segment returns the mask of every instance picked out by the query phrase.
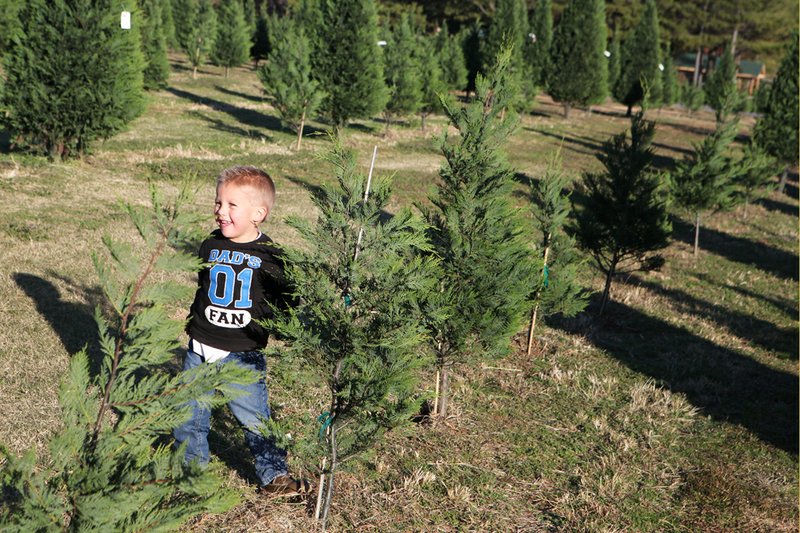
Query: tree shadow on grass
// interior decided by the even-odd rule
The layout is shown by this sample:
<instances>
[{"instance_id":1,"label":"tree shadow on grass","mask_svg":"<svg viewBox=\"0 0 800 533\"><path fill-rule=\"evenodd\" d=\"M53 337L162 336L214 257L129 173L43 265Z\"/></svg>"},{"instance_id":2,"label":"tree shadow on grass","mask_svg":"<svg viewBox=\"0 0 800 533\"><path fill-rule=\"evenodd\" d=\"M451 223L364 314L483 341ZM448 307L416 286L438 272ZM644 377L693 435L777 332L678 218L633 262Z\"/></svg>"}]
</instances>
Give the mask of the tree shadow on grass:
<instances>
[{"instance_id":1,"label":"tree shadow on grass","mask_svg":"<svg viewBox=\"0 0 800 533\"><path fill-rule=\"evenodd\" d=\"M178 71L193 72L193 67L187 63L186 65L180 62L173 61L169 63L172 70ZM207 70L198 67L197 74L210 75L216 75L218 73Z\"/></svg>"},{"instance_id":2,"label":"tree shadow on grass","mask_svg":"<svg viewBox=\"0 0 800 533\"><path fill-rule=\"evenodd\" d=\"M584 318L552 320L553 325L573 334L583 335L592 343L633 370L652 378L673 392L684 394L693 405L715 420L737 424L757 435L763 441L796 455L798 451L798 379L796 375L771 368L736 351L719 346L682 328L615 301L608 302L605 316L594 324ZM596 300L591 307L598 308Z\"/></svg>"},{"instance_id":3,"label":"tree shadow on grass","mask_svg":"<svg viewBox=\"0 0 800 533\"><path fill-rule=\"evenodd\" d=\"M800 215L797 204L791 204L774 200L770 198L762 198L753 203L763 206L766 210L777 212L796 218Z\"/></svg>"},{"instance_id":4,"label":"tree shadow on grass","mask_svg":"<svg viewBox=\"0 0 800 533\"><path fill-rule=\"evenodd\" d=\"M699 316L712 321L725 328L738 337L752 342L782 358L797 359L799 346L796 328L783 329L768 321L746 314L727 309L696 297L682 290L671 288L667 288L634 275L627 282L632 285L638 285L671 300L678 313Z\"/></svg>"},{"instance_id":5,"label":"tree shadow on grass","mask_svg":"<svg viewBox=\"0 0 800 533\"><path fill-rule=\"evenodd\" d=\"M178 96L194 103L207 106L213 110L227 114L243 125L259 129L263 128L272 131L284 131L282 124L278 118L258 111L239 107L231 104L172 87L165 89ZM241 128L237 128L238 131L254 131ZM258 136L265 136L259 132Z\"/></svg>"},{"instance_id":6,"label":"tree shadow on grass","mask_svg":"<svg viewBox=\"0 0 800 533\"><path fill-rule=\"evenodd\" d=\"M4 129L0 128L0 153L7 154L11 152L11 136L10 132L9 132Z\"/></svg>"},{"instance_id":7,"label":"tree shadow on grass","mask_svg":"<svg viewBox=\"0 0 800 533\"><path fill-rule=\"evenodd\" d=\"M719 255L733 261L757 268L783 278L794 280L798 280L798 255L752 240L727 234L701 225L699 241L700 253L709 252ZM692 246L694 242L694 226L674 216L670 218L673 226L673 238Z\"/></svg>"},{"instance_id":8,"label":"tree shadow on grass","mask_svg":"<svg viewBox=\"0 0 800 533\"><path fill-rule=\"evenodd\" d=\"M706 284L713 285L731 290L747 298L758 299L763 301L771 305L775 308L781 311L787 316L794 319L797 318L799 309L797 300L792 300L788 298L776 298L763 295L735 285L724 283L720 283L706 274L699 273L692 276ZM798 355L797 349L792 356L796 358ZM792 330L793 338L796 334L796 329ZM798 343L795 337L793 342Z\"/></svg>"},{"instance_id":9,"label":"tree shadow on grass","mask_svg":"<svg viewBox=\"0 0 800 533\"><path fill-rule=\"evenodd\" d=\"M67 352L72 355L86 348L90 366L89 370L92 377L98 375L102 358L98 329L94 317L94 308L105 303L105 297L99 287L79 287L70 280L53 273L48 274L70 285L74 290L83 294L91 303L78 303L64 299L52 281L32 274L17 272L11 275L19 288L34 302L37 311L47 322L60 339Z\"/></svg>"},{"instance_id":10,"label":"tree shadow on grass","mask_svg":"<svg viewBox=\"0 0 800 533\"><path fill-rule=\"evenodd\" d=\"M190 116L201 119L209 124L212 129L233 135L250 138L258 139L263 138L272 143L273 139L270 135L265 135L262 130L251 128L249 129L240 127L226 122L222 120L211 117L199 111L194 110L187 112Z\"/></svg>"},{"instance_id":11,"label":"tree shadow on grass","mask_svg":"<svg viewBox=\"0 0 800 533\"><path fill-rule=\"evenodd\" d=\"M257 96L237 91L232 90L220 85L214 85L214 89L224 94L247 100L256 103L264 103L268 101L262 96Z\"/></svg>"}]
</instances>

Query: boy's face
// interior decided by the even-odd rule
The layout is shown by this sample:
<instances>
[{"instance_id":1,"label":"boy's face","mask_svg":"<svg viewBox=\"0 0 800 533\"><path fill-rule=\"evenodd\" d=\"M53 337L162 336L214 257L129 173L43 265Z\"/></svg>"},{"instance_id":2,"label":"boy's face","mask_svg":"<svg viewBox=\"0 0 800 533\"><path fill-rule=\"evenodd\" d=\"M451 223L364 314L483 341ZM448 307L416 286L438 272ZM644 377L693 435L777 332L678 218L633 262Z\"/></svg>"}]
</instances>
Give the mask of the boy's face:
<instances>
[{"instance_id":1,"label":"boy's face","mask_svg":"<svg viewBox=\"0 0 800 533\"><path fill-rule=\"evenodd\" d=\"M233 184L225 184L217 188L214 213L216 221L223 235L231 241L241 243L254 241L258 236L259 232L257 224L263 221L268 213L267 207L260 204L260 198L257 192L250 186L240 186Z\"/></svg>"}]
</instances>

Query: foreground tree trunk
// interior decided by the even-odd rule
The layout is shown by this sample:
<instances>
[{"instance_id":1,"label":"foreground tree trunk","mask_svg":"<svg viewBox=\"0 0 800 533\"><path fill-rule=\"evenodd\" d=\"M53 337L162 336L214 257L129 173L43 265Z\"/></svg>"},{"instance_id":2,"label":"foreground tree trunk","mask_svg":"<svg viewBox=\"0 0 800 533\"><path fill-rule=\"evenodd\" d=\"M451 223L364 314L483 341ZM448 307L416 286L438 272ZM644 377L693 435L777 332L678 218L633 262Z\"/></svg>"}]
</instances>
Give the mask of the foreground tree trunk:
<instances>
[{"instance_id":1,"label":"foreground tree trunk","mask_svg":"<svg viewBox=\"0 0 800 533\"><path fill-rule=\"evenodd\" d=\"M788 176L789 168L787 167L789 166L785 167L781 176L778 189L781 194L785 193L784 192Z\"/></svg>"},{"instance_id":2,"label":"foreground tree trunk","mask_svg":"<svg viewBox=\"0 0 800 533\"><path fill-rule=\"evenodd\" d=\"M616 260L614 260L610 266L606 279L603 293L601 298L600 309L597 315L601 316L604 312L607 304L610 298L610 289L615 272L616 266Z\"/></svg>"},{"instance_id":3,"label":"foreground tree trunk","mask_svg":"<svg viewBox=\"0 0 800 533\"><path fill-rule=\"evenodd\" d=\"M567 119L569 118L570 111L571 107L570 104L566 103L564 105L564 118Z\"/></svg>"},{"instance_id":4,"label":"foreground tree trunk","mask_svg":"<svg viewBox=\"0 0 800 533\"><path fill-rule=\"evenodd\" d=\"M435 400L435 412L442 420L446 418L448 405L449 383L449 374L447 366L442 366L439 371L438 386L438 396Z\"/></svg>"},{"instance_id":5,"label":"foreground tree trunk","mask_svg":"<svg viewBox=\"0 0 800 533\"><path fill-rule=\"evenodd\" d=\"M298 151L300 150L303 132L306 115L305 109L301 115L300 123L298 129L298 133L295 150Z\"/></svg>"}]
</instances>

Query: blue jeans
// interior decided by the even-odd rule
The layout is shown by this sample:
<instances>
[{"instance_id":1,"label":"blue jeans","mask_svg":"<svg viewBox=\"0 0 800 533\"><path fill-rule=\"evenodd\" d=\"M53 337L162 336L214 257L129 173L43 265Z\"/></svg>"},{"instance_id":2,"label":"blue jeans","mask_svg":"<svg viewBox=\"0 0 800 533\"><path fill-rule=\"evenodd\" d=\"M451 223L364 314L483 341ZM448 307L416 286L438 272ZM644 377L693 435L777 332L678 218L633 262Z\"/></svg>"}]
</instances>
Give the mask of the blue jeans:
<instances>
[{"instance_id":1,"label":"blue jeans","mask_svg":"<svg viewBox=\"0 0 800 533\"><path fill-rule=\"evenodd\" d=\"M262 421L270 417L267 387L263 376L266 371L266 363L264 355L258 351L232 352L226 357L211 364L237 364L243 367L257 371L262 376L258 381L247 386L235 386L246 393L228 402L228 406L243 428L246 442L254 458L256 473L262 486L267 485L277 477L287 473L286 452L275 445L273 439L265 437L258 431ZM208 434L210 427L210 411L192 401L193 413L190 420L174 430L173 434L178 443L187 442L185 458L186 462L196 461L205 466L209 460ZM205 364L200 355L188 348L182 369L186 370Z\"/></svg>"}]
</instances>

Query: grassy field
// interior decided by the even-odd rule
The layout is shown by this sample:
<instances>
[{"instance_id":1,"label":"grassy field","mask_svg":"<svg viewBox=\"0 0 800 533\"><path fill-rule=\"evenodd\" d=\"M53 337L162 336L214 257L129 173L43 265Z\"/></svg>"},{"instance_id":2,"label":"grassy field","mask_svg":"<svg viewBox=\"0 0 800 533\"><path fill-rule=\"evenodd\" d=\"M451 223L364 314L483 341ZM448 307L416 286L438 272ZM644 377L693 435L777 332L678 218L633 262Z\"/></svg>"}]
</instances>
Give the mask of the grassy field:
<instances>
[{"instance_id":1,"label":"grassy field","mask_svg":"<svg viewBox=\"0 0 800 533\"><path fill-rule=\"evenodd\" d=\"M699 258L692 258L690 219L675 212L673 237L662 271L634 275L615 284L608 313L600 320L593 306L577 318L554 320L537 331L535 357L525 357L521 331L511 357L457 368L453 379L450 418L436 425L412 425L391 434L371 455L342 471L333 504L332 531L796 531L798 527L798 205L796 176L784 194L773 193L750 208L746 221L739 210L710 217L701 231ZM331 171L316 156L331 147L321 124L315 122L300 154L290 150L295 134L282 128L273 109L262 99L259 82L252 69L234 69L227 79L215 67L204 67L195 81L181 58L175 56L169 89L149 94L149 109L124 133L96 146L93 154L79 161L55 163L7 150L7 136L0 135L0 193L5 207L0 216L0 441L16 452L35 446L45 461L47 438L60 423L55 390L71 355L83 346L98 350L91 312L102 300L90 258L104 233L133 241L133 233L119 202L147 203L146 179L155 179L167 192L189 179L201 187L193 208L208 213L208 229L212 228L213 177L226 165L253 164L266 168L277 180L277 205L265 230L281 243L300 244L283 220L288 214L314 216L307 188L331 181ZM542 95L533 113L525 116L505 149L522 182L540 177L549 154L561 146L565 168L574 175L601 167L594 156L605 139L629 127L622 106L609 104L562 119L560 108ZM377 171L396 174L392 208L424 201L436 182L441 158L434 141L447 125L442 117L434 117L423 132L415 120L386 132L381 121L358 121L346 130L345 144L355 150L366 168L374 144L379 146ZM223 515L203 517L185 528L190 531L273 531L314 529L306 503L257 497L242 437L223 411L216 414L211 448L229 468L229 483L243 492L243 504ZM315 431L314 418L322 409L322 392L306 384L301 371L271 360L270 389L276 413L300 434ZM691 117L676 108L650 112L658 123L655 143L658 167L668 169L713 127L713 114L702 111ZM601 274L588 270L584 281L596 290L601 289ZM295 456L292 467L311 476L313 465ZM747 136L754 119L743 117L740 132ZM190 302L176 302L175 317L183 316ZM519 209L526 209L523 185L519 186Z\"/></svg>"}]
</instances>

